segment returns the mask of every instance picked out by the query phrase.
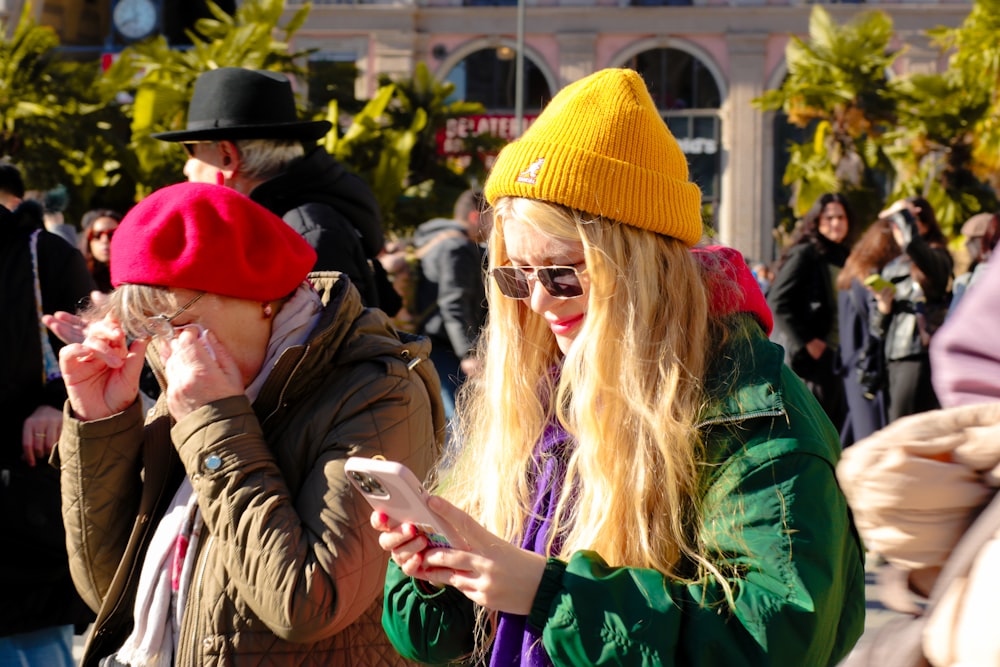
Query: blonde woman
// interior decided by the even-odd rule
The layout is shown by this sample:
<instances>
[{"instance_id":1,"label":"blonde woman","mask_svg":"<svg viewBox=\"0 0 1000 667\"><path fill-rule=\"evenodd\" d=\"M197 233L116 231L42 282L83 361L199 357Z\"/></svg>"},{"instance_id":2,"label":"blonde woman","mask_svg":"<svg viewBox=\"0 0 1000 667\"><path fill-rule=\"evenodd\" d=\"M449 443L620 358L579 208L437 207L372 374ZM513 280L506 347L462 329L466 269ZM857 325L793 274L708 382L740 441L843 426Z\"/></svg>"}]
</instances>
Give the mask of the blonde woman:
<instances>
[{"instance_id":1,"label":"blonde woman","mask_svg":"<svg viewBox=\"0 0 1000 667\"><path fill-rule=\"evenodd\" d=\"M741 256L732 251L690 252L701 236L700 191L688 181L686 162L637 73L606 69L564 88L522 138L502 151L485 186L495 219L490 242L489 318L482 343L483 372L460 399L462 449L430 501L453 548L429 548L427 539L411 524L395 526L379 511L371 515L383 548L391 552L382 625L398 651L408 658L437 664L462 659L494 665L834 665L847 653L862 631L864 612L863 553L833 473L839 450L837 434L813 396L782 363L782 350L766 340L771 316Z\"/></svg>"}]
</instances>

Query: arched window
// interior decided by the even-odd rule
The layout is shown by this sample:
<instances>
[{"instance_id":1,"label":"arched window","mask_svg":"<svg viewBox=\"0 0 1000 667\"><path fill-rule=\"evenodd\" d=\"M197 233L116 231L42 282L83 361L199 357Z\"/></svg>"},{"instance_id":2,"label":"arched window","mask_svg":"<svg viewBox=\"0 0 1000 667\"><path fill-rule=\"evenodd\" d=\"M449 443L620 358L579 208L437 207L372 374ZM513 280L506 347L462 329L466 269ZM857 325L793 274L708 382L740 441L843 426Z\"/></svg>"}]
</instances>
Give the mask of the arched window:
<instances>
[{"instance_id":1,"label":"arched window","mask_svg":"<svg viewBox=\"0 0 1000 667\"><path fill-rule=\"evenodd\" d=\"M455 92L449 101L460 100L483 103L489 113L513 113L515 109L516 83L515 79L516 63L514 50L507 45L494 48L484 48L469 54L450 71L446 80L456 85ZM538 113L552 96L544 75L528 56L524 58L524 96L523 101L525 113Z\"/></svg>"},{"instance_id":2,"label":"arched window","mask_svg":"<svg viewBox=\"0 0 1000 667\"><path fill-rule=\"evenodd\" d=\"M691 179L700 186L705 204L717 205L719 198L719 182L721 166L721 132L719 112L721 97L719 88L711 72L697 57L686 51L674 48L655 48L638 53L623 63L641 74L666 123L678 141L688 160Z\"/></svg>"}]
</instances>

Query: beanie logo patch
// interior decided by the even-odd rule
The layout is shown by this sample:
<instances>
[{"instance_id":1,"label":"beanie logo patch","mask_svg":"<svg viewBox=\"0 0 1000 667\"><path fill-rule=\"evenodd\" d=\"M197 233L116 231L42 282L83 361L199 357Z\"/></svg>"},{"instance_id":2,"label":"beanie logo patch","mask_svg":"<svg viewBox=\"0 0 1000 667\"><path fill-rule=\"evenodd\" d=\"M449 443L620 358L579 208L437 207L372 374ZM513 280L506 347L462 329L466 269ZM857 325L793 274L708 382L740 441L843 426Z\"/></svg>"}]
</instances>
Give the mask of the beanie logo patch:
<instances>
[{"instance_id":1,"label":"beanie logo patch","mask_svg":"<svg viewBox=\"0 0 1000 667\"><path fill-rule=\"evenodd\" d=\"M539 158L530 164L528 168L519 174L516 180L518 182L533 185L535 184L540 171L545 162L545 158Z\"/></svg>"}]
</instances>

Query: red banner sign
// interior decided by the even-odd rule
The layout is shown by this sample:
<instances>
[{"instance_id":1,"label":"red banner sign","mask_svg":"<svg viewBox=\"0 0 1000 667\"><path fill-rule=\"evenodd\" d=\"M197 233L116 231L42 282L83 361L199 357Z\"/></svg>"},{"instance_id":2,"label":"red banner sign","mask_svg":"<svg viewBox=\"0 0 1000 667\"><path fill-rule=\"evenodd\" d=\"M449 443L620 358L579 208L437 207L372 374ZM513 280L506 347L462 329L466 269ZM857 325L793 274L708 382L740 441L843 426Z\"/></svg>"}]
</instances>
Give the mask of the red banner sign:
<instances>
[{"instance_id":1,"label":"red banner sign","mask_svg":"<svg viewBox=\"0 0 1000 667\"><path fill-rule=\"evenodd\" d=\"M517 138L516 129L516 116L512 114L485 114L448 119L445 129L438 130L437 139L438 154L443 155L462 155L467 153L464 139L488 134L499 137L507 141ZM523 131L527 129L538 115L523 116Z\"/></svg>"}]
</instances>

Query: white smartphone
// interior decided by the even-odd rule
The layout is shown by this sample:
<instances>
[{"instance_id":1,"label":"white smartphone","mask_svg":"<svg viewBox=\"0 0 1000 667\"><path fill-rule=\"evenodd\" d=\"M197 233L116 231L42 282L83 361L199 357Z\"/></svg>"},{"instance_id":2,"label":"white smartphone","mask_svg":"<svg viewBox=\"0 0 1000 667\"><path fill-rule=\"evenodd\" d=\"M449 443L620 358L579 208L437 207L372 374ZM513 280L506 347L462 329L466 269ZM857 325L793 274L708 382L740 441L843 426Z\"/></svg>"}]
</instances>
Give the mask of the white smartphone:
<instances>
[{"instance_id":1,"label":"white smartphone","mask_svg":"<svg viewBox=\"0 0 1000 667\"><path fill-rule=\"evenodd\" d=\"M451 547L439 526L439 518L426 506L429 495L412 471L400 463L386 460L361 457L349 457L345 464L345 470L349 480L374 509L381 511L398 524L411 522L423 533L433 547Z\"/></svg>"}]
</instances>

